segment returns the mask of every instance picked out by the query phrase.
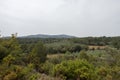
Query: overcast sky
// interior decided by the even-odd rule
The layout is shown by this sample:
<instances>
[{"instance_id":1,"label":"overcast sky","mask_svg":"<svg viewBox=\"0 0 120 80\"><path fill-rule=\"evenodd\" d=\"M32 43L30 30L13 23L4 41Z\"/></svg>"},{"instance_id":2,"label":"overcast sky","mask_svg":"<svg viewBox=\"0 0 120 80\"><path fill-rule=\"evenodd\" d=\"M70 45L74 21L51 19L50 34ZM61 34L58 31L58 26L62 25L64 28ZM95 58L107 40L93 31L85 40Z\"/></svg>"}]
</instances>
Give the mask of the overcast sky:
<instances>
[{"instance_id":1,"label":"overcast sky","mask_svg":"<svg viewBox=\"0 0 120 80\"><path fill-rule=\"evenodd\" d=\"M35 34L67 34L81 37L92 36L120 36L120 0L0 0L0 32L3 36L7 36L17 32L19 36Z\"/></svg>"}]
</instances>

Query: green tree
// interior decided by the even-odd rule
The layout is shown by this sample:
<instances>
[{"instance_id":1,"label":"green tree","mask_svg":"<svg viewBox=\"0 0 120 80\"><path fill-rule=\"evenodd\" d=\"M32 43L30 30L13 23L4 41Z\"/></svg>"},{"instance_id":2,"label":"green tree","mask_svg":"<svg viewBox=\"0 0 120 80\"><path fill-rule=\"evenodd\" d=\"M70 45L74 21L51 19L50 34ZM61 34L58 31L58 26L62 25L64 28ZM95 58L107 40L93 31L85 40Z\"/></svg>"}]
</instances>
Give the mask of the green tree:
<instances>
[{"instance_id":1,"label":"green tree","mask_svg":"<svg viewBox=\"0 0 120 80\"><path fill-rule=\"evenodd\" d=\"M32 56L35 57L33 58L35 61L37 60L38 62L45 62L46 59L47 53L46 53L46 47L43 44L42 42L39 42L36 44L32 51L30 55ZM35 60L35 59L37 59Z\"/></svg>"},{"instance_id":2,"label":"green tree","mask_svg":"<svg viewBox=\"0 0 120 80\"><path fill-rule=\"evenodd\" d=\"M11 38L4 40L1 44L5 47L6 47L10 54L10 52L16 50L21 51L21 49L17 39L15 35L16 34L12 34Z\"/></svg>"},{"instance_id":3,"label":"green tree","mask_svg":"<svg viewBox=\"0 0 120 80\"><path fill-rule=\"evenodd\" d=\"M46 47L44 46L42 42L38 42L32 50L32 51L29 55L28 60L29 60L31 64L32 62L35 66L35 69L40 72L40 67L41 67L40 63L44 63L46 60L47 53L46 52Z\"/></svg>"},{"instance_id":4,"label":"green tree","mask_svg":"<svg viewBox=\"0 0 120 80\"><path fill-rule=\"evenodd\" d=\"M4 57L7 56L8 52L6 48L1 45L0 46L0 63Z\"/></svg>"},{"instance_id":5,"label":"green tree","mask_svg":"<svg viewBox=\"0 0 120 80\"><path fill-rule=\"evenodd\" d=\"M3 59L3 63L7 65L8 66L9 66L15 61L15 57L10 54Z\"/></svg>"}]
</instances>

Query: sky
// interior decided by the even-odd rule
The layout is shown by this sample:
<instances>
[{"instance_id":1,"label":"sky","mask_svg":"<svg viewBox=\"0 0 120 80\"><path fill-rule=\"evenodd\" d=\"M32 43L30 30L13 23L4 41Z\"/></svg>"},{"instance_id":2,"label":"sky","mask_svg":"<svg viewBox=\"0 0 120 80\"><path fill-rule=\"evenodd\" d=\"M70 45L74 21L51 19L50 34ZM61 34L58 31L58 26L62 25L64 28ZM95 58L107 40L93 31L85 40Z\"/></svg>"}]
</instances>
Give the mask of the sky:
<instances>
[{"instance_id":1,"label":"sky","mask_svg":"<svg viewBox=\"0 0 120 80\"><path fill-rule=\"evenodd\" d=\"M18 33L18 36L30 35L39 34L52 34L50 35L57 34L66 34L80 37L95 36L120 36L120 0L0 0L0 34L2 34L2 36L8 36L14 33Z\"/></svg>"}]
</instances>

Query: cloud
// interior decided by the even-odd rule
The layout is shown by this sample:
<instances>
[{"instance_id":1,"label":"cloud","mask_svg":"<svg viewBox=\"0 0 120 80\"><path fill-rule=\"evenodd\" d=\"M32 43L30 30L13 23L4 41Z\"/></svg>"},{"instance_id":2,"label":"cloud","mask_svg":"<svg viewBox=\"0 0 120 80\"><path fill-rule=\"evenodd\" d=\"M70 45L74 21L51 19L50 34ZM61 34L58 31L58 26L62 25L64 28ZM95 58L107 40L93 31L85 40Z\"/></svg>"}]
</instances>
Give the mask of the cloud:
<instances>
[{"instance_id":1,"label":"cloud","mask_svg":"<svg viewBox=\"0 0 120 80\"><path fill-rule=\"evenodd\" d=\"M80 36L104 36L102 35L109 36L116 36L120 35L119 29L120 29L120 5L120 0L75 0L0 0L0 28L5 36L6 35L16 32L18 32L19 35L23 35L40 33L53 34L68 34Z\"/></svg>"}]
</instances>

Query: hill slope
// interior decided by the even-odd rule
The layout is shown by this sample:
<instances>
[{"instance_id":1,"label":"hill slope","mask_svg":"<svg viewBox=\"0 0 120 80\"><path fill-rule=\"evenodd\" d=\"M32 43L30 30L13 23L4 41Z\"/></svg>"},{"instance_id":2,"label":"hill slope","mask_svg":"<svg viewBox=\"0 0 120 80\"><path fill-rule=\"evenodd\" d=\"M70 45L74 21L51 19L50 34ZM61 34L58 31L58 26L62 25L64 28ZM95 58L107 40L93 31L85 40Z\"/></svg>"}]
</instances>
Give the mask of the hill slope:
<instances>
[{"instance_id":1,"label":"hill slope","mask_svg":"<svg viewBox=\"0 0 120 80\"><path fill-rule=\"evenodd\" d=\"M75 36L66 35L64 34L56 35L52 35L40 34L36 34L38 35L33 35L23 36L20 38L75 38Z\"/></svg>"}]
</instances>

